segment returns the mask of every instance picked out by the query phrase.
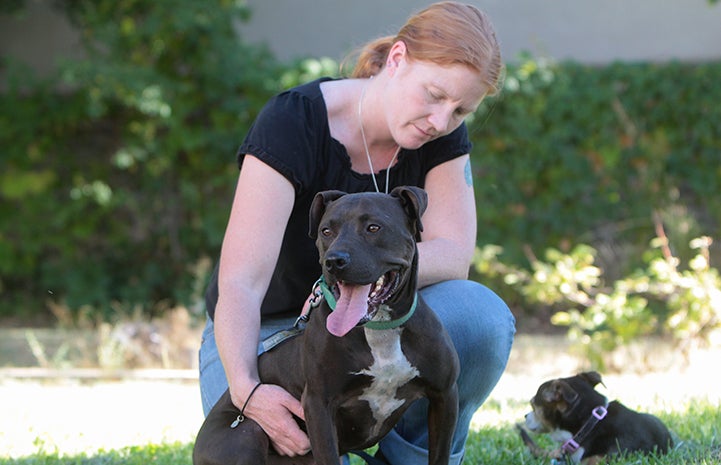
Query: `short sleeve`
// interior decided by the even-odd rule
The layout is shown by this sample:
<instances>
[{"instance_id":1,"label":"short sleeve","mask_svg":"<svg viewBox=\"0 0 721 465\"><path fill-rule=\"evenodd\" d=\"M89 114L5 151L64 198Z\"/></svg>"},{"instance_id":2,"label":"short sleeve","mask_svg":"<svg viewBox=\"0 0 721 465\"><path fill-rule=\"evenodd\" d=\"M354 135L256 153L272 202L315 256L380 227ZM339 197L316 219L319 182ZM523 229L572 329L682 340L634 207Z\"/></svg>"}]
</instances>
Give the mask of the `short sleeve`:
<instances>
[{"instance_id":1,"label":"short sleeve","mask_svg":"<svg viewBox=\"0 0 721 465\"><path fill-rule=\"evenodd\" d=\"M426 173L436 166L455 158L470 153L472 149L472 144L469 139L466 125L463 122L458 128L449 134L428 143L419 149L420 153L419 159L424 163L424 172Z\"/></svg>"},{"instance_id":2,"label":"short sleeve","mask_svg":"<svg viewBox=\"0 0 721 465\"><path fill-rule=\"evenodd\" d=\"M320 115L316 108L317 102L305 95L292 91L286 91L272 98L263 108L254 122L239 149L237 155L239 168L242 164L243 157L247 154L251 154L270 166L289 180L298 191L304 188L312 177L316 165L315 154L319 154L319 141L327 130L324 115Z\"/></svg>"}]
</instances>

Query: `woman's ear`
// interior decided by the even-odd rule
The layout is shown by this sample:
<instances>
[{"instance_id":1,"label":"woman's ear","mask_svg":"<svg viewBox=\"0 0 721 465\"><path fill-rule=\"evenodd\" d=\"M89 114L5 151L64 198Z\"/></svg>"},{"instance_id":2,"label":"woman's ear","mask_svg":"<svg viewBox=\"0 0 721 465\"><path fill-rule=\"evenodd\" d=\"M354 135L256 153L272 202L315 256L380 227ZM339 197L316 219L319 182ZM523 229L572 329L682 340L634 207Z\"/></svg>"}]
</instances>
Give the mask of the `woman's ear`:
<instances>
[{"instance_id":1,"label":"woman's ear","mask_svg":"<svg viewBox=\"0 0 721 465\"><path fill-rule=\"evenodd\" d=\"M396 41L391 47L388 53L385 68L391 77L394 75L401 62L405 59L407 50L406 45L403 41Z\"/></svg>"}]
</instances>

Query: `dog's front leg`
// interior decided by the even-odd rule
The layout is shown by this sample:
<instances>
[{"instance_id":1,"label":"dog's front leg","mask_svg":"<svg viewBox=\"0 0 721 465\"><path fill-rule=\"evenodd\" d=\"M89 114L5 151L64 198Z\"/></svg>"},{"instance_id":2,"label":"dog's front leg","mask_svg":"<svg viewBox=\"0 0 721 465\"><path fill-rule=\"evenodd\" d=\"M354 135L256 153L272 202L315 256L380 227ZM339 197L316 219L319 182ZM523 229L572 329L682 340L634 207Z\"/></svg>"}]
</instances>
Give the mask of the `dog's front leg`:
<instances>
[{"instance_id":1,"label":"dog's front leg","mask_svg":"<svg viewBox=\"0 0 721 465\"><path fill-rule=\"evenodd\" d=\"M429 432L429 465L446 465L449 463L453 438L455 430L458 414L458 396L457 385L454 383L446 392L431 394L429 396L428 424Z\"/></svg>"},{"instance_id":2,"label":"dog's front leg","mask_svg":"<svg viewBox=\"0 0 721 465\"><path fill-rule=\"evenodd\" d=\"M341 463L339 456L337 430L336 432L335 418L331 411L325 396L306 390L303 395L302 401L308 433L311 444L312 452L316 465L340 465Z\"/></svg>"}]
</instances>

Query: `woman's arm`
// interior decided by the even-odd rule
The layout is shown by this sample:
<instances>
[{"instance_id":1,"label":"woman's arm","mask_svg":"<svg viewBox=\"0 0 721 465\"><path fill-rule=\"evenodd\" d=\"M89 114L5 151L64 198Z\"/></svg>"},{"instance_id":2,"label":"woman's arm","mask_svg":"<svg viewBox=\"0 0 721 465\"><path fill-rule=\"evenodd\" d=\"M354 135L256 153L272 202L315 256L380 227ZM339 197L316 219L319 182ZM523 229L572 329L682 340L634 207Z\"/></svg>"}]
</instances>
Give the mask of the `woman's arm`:
<instances>
[{"instance_id":1,"label":"woman's arm","mask_svg":"<svg viewBox=\"0 0 721 465\"><path fill-rule=\"evenodd\" d=\"M423 227L422 240L419 244L419 287L450 279L467 279L475 247L477 224L474 193L470 171L470 158L468 154L437 165L426 176L425 188L429 197L428 207L422 218Z\"/></svg>"},{"instance_id":2,"label":"woman's arm","mask_svg":"<svg viewBox=\"0 0 721 465\"><path fill-rule=\"evenodd\" d=\"M220 356L227 375L232 401L240 409L259 380L257 369L257 349L260 327L260 308L278 258L283 236L295 197L292 184L279 173L253 156L246 155L243 162L222 247L218 280L219 296L215 311L215 335ZM283 455L299 455L307 452L310 446L307 436L297 426L291 414L304 418L300 402L278 386L263 385L254 394L245 411L246 415L259 423L269 436L276 450Z\"/></svg>"}]
</instances>

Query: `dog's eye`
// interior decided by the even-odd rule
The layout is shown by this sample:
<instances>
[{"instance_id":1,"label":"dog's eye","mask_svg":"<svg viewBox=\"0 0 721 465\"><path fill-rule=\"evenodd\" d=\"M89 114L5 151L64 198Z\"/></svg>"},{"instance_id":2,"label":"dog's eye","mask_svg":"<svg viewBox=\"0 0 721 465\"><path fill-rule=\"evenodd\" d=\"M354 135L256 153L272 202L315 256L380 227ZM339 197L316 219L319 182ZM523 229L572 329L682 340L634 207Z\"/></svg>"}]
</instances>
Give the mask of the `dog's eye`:
<instances>
[{"instance_id":1,"label":"dog's eye","mask_svg":"<svg viewBox=\"0 0 721 465\"><path fill-rule=\"evenodd\" d=\"M379 225L375 224L371 224L367 226L367 231L371 233L375 233L379 231L381 228Z\"/></svg>"},{"instance_id":2,"label":"dog's eye","mask_svg":"<svg viewBox=\"0 0 721 465\"><path fill-rule=\"evenodd\" d=\"M320 230L320 231L323 236L328 237L332 234L331 228L325 227Z\"/></svg>"}]
</instances>

